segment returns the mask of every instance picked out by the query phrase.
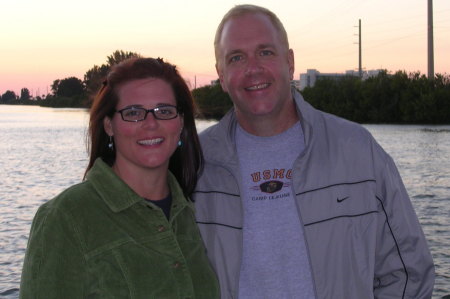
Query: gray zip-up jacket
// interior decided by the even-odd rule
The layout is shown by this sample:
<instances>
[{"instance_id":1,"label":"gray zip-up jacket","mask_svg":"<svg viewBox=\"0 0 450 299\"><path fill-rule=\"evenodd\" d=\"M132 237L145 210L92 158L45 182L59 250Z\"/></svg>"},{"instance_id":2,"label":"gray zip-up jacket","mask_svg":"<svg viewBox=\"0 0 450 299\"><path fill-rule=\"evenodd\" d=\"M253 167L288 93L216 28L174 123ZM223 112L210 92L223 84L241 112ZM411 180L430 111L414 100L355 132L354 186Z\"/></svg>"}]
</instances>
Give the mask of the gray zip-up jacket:
<instances>
[{"instance_id":1,"label":"gray zip-up jacket","mask_svg":"<svg viewBox=\"0 0 450 299\"><path fill-rule=\"evenodd\" d=\"M304 227L305 239L309 254L316 295L317 299L415 298L431 298L434 281L434 265L423 233L409 198L393 160L380 146L366 129L359 125L317 110L304 101L301 95L293 89L293 93L304 134L306 148L293 165L292 177L298 212ZM236 121L234 112L230 111L219 123L201 132L201 140L205 158L205 166L194 193L197 220L211 262L220 282L221 298L237 298L242 251L243 210L239 191L240 173L234 139Z\"/></svg>"}]
</instances>

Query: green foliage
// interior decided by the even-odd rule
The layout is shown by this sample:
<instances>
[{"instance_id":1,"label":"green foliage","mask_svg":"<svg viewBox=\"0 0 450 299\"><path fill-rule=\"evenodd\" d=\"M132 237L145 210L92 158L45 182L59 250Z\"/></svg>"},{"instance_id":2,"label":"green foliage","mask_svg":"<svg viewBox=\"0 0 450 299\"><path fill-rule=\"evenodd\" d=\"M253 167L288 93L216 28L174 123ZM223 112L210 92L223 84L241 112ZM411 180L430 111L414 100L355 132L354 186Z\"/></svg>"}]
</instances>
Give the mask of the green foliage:
<instances>
[{"instance_id":1,"label":"green foliage","mask_svg":"<svg viewBox=\"0 0 450 299\"><path fill-rule=\"evenodd\" d=\"M84 81L88 95L94 96L98 91L99 90L102 83L107 74L109 68L108 66L103 64L104 65L100 66L95 65L85 73L84 77Z\"/></svg>"},{"instance_id":2,"label":"green foliage","mask_svg":"<svg viewBox=\"0 0 450 299\"><path fill-rule=\"evenodd\" d=\"M79 96L84 94L84 90L85 90L83 82L79 79L75 77L71 77L60 80L55 80L51 88L54 92L54 95L60 97L74 97Z\"/></svg>"},{"instance_id":3,"label":"green foliage","mask_svg":"<svg viewBox=\"0 0 450 299\"><path fill-rule=\"evenodd\" d=\"M201 87L193 90L192 92L195 103L199 111L199 117L209 119L220 119L233 105L230 98L228 94L223 91L219 83L215 83L217 84Z\"/></svg>"},{"instance_id":4,"label":"green foliage","mask_svg":"<svg viewBox=\"0 0 450 299\"><path fill-rule=\"evenodd\" d=\"M39 105L39 102L35 100L29 99L24 100L18 99L14 100L7 103L9 105Z\"/></svg>"},{"instance_id":5,"label":"green foliage","mask_svg":"<svg viewBox=\"0 0 450 299\"><path fill-rule=\"evenodd\" d=\"M360 119L362 117L357 109L354 109L354 104L360 104L356 99L360 98L361 91L360 87L361 83L357 77L347 76L338 80L328 79L318 80L313 88L306 88L302 94L307 98L311 99L311 104L318 109L347 118Z\"/></svg>"},{"instance_id":6,"label":"green foliage","mask_svg":"<svg viewBox=\"0 0 450 299\"><path fill-rule=\"evenodd\" d=\"M48 96L44 99L40 101L35 101L38 102L40 106L46 107L63 108L88 108L89 106L88 100L87 100L85 96L81 95L77 96L69 97L49 96Z\"/></svg>"},{"instance_id":7,"label":"green foliage","mask_svg":"<svg viewBox=\"0 0 450 299\"><path fill-rule=\"evenodd\" d=\"M437 124L450 123L450 76L438 74L431 80L417 72L408 74L403 71L399 71L392 75L385 71L381 71L376 77L372 77L362 81L358 77L348 76L336 80L323 78L317 81L314 87L305 88L302 92L305 99L318 109L361 123L420 123ZM88 96L93 96L99 89L112 65L131 57L142 57L137 53L118 50L107 56L106 63L99 66L95 65L85 73L83 81L73 77L55 80L51 86L53 96L49 95L44 99L37 98L32 101L28 88L22 88L20 98L12 91L8 90L0 98L0 103L7 104L41 105L51 107L89 107ZM194 100L199 111L199 117L210 119L220 119L233 105L228 94L223 91L218 81L214 84L192 90Z\"/></svg>"},{"instance_id":8,"label":"green foliage","mask_svg":"<svg viewBox=\"0 0 450 299\"><path fill-rule=\"evenodd\" d=\"M21 91L20 101L13 91L6 91L0 98L0 103L7 104L40 105L50 107L89 107L91 103L88 102L88 95L94 95L99 89L111 66L124 60L131 57L141 57L141 55L133 52L128 52L120 50L117 50L107 57L107 63L100 66L95 65L85 73L83 81L75 77L71 77L63 79L55 79L51 85L52 95L48 95L43 101L39 96L36 100L32 100L28 89L24 87Z\"/></svg>"},{"instance_id":9,"label":"green foliage","mask_svg":"<svg viewBox=\"0 0 450 299\"><path fill-rule=\"evenodd\" d=\"M107 56L107 66L110 67L126 59L133 57L141 57L141 55L137 53L125 51L127 52L125 52L121 50L116 50L116 51L111 54L112 55Z\"/></svg>"},{"instance_id":10,"label":"green foliage","mask_svg":"<svg viewBox=\"0 0 450 299\"><path fill-rule=\"evenodd\" d=\"M87 92L89 96L93 96L97 93L100 88L102 83L105 79L108 72L111 67L112 66L126 59L133 57L141 57L141 55L137 53L131 52L125 52L121 50L117 50L107 57L107 63L100 66L95 65L85 73L84 78L84 83L86 87Z\"/></svg>"},{"instance_id":11,"label":"green foliage","mask_svg":"<svg viewBox=\"0 0 450 299\"><path fill-rule=\"evenodd\" d=\"M25 100L25 101L30 99L31 98L29 90L26 88L22 88L21 91L20 100Z\"/></svg>"},{"instance_id":12,"label":"green foliage","mask_svg":"<svg viewBox=\"0 0 450 299\"><path fill-rule=\"evenodd\" d=\"M4 103L8 103L12 102L12 101L17 99L17 97L14 91L7 90L4 94L1 95L1 102Z\"/></svg>"},{"instance_id":13,"label":"green foliage","mask_svg":"<svg viewBox=\"0 0 450 299\"><path fill-rule=\"evenodd\" d=\"M57 95L58 90L60 81L61 80L57 79L55 80L54 80L52 85L51 86L51 90L53 94L53 95Z\"/></svg>"},{"instance_id":14,"label":"green foliage","mask_svg":"<svg viewBox=\"0 0 450 299\"><path fill-rule=\"evenodd\" d=\"M407 74L401 71L391 75L384 71L375 76L363 81L355 77L345 77L339 80L325 79L318 80L314 87L306 88L301 92L306 100L318 109L361 123L422 123L435 124L450 123L450 77L438 74L434 80L429 80L426 76L419 73Z\"/></svg>"}]
</instances>

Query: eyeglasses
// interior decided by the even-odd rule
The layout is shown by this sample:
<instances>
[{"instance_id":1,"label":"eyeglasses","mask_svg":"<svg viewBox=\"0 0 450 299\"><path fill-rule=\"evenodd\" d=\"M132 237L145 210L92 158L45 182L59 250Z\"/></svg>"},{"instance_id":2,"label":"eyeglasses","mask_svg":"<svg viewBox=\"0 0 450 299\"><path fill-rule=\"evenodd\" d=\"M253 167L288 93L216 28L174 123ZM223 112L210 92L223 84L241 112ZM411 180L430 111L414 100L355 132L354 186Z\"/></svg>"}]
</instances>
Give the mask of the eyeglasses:
<instances>
[{"instance_id":1,"label":"eyeglasses","mask_svg":"<svg viewBox=\"0 0 450 299\"><path fill-rule=\"evenodd\" d=\"M168 105L160 106L151 109L147 109L139 107L129 107L116 111L116 112L121 114L122 120L130 122L137 122L142 121L146 119L148 113L151 112L156 119L161 120L168 120L176 118L178 115L178 109L176 106Z\"/></svg>"}]
</instances>

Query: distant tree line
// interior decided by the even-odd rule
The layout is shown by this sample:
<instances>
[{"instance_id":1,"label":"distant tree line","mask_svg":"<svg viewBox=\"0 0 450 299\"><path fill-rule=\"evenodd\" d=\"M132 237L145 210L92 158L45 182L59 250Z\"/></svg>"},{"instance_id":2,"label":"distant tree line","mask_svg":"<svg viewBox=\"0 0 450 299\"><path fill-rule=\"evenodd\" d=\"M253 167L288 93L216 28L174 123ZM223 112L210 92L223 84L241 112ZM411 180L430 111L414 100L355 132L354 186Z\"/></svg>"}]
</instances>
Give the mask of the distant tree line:
<instances>
[{"instance_id":1,"label":"distant tree line","mask_svg":"<svg viewBox=\"0 0 450 299\"><path fill-rule=\"evenodd\" d=\"M27 88L23 88L22 87L20 96L16 95L14 91L7 90L6 92L1 95L0 96L0 103L9 103L13 104L17 102L19 104L25 104L32 99L29 91Z\"/></svg>"},{"instance_id":2,"label":"distant tree line","mask_svg":"<svg viewBox=\"0 0 450 299\"><path fill-rule=\"evenodd\" d=\"M450 124L450 77L438 74L431 80L417 72L408 74L402 70L392 75L386 71L382 71L377 76L362 80L358 77L347 76L336 79L319 78L313 87L306 88L301 92L305 99L316 108L329 113L334 114L359 123L389 123L408 124L412 123L445 124ZM219 84L198 88L192 92L201 117L219 119L227 112L233 104L227 94L223 92Z\"/></svg>"},{"instance_id":3,"label":"distant tree line","mask_svg":"<svg viewBox=\"0 0 450 299\"><path fill-rule=\"evenodd\" d=\"M32 98L28 89L24 87L21 91L21 95L17 96L14 92L9 90L0 96L0 103L5 104L17 104L36 105L52 107L77 107L86 108L90 107L92 97L97 93L111 66L125 59L132 57L140 57L139 53L129 52L125 52L121 50L116 50L112 55L108 56L106 63L99 66L95 65L85 73L83 80L75 77L70 77L62 79L56 79L51 86L52 94L45 95Z\"/></svg>"},{"instance_id":4,"label":"distant tree line","mask_svg":"<svg viewBox=\"0 0 450 299\"><path fill-rule=\"evenodd\" d=\"M418 72L408 74L403 71L399 71L392 75L388 74L387 71L382 71L377 76L362 80L356 77L348 76L338 80L326 79L321 79L316 82L314 87L306 88L302 91L304 98L316 108L345 118L360 123L397 123L401 124L414 123L441 124L450 122L450 77L438 74L431 80Z\"/></svg>"},{"instance_id":5,"label":"distant tree line","mask_svg":"<svg viewBox=\"0 0 450 299\"><path fill-rule=\"evenodd\" d=\"M431 80L417 72L408 74L403 71L399 71L394 74L390 74L386 71L382 71L376 76L365 80L352 76L345 76L338 79L332 79L322 78L316 81L314 87L307 87L301 92L306 100L319 110L334 114L359 123L393 123L406 124L411 123L450 124L450 76L438 74ZM9 90L0 96L0 103L7 104L37 104L42 106L59 107L84 107L89 108L91 103L90 99L97 93L111 66L130 57L141 57L136 53L118 50L108 57L106 63L99 66L95 65L85 73L83 80L73 77L55 80L51 86L52 94L41 97L32 98L28 89L23 87L20 96ZM220 119L233 105L227 93L223 92L218 80L213 84L192 90L194 100L198 110L197 117L209 119Z\"/></svg>"}]
</instances>

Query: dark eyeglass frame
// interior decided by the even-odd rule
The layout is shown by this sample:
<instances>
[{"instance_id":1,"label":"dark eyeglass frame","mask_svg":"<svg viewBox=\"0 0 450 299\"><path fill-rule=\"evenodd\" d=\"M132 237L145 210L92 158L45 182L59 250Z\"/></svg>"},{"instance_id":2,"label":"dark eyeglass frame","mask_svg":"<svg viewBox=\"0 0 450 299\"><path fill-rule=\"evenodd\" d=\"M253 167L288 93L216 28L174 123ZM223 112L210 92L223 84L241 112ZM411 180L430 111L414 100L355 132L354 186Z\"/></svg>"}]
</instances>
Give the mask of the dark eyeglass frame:
<instances>
[{"instance_id":1,"label":"dark eyeglass frame","mask_svg":"<svg viewBox=\"0 0 450 299\"><path fill-rule=\"evenodd\" d=\"M176 118L179 114L179 110L177 106L171 105L163 105L150 109L146 109L142 107L127 107L120 110L116 110L117 113L120 113L121 117L123 121L131 122L135 122L144 121L147 117L148 113L152 113L155 119L162 120L170 120ZM128 120L124 118L123 112L127 110L134 110L145 111L145 115L142 119L134 120ZM168 107L175 108L175 112L176 112L172 117L168 118L161 118L154 112Z\"/></svg>"}]
</instances>

